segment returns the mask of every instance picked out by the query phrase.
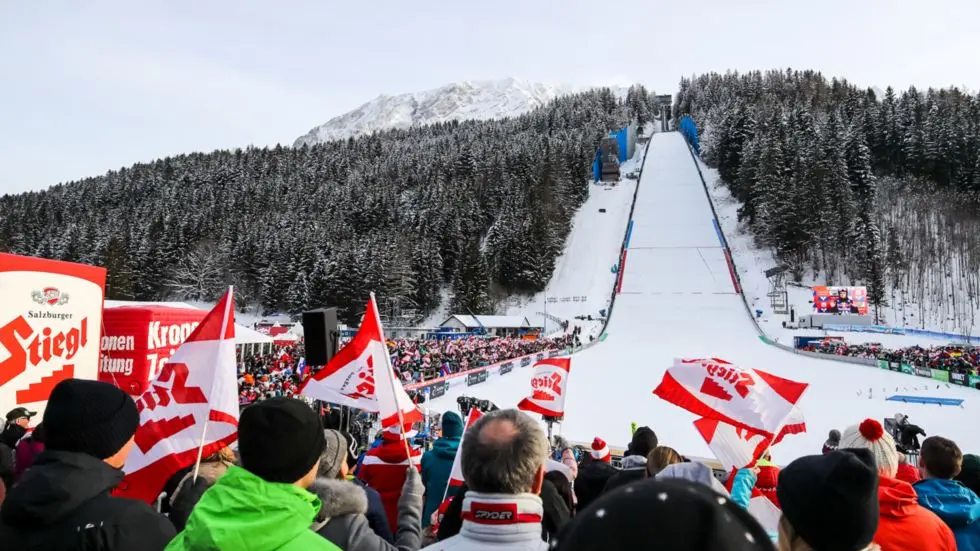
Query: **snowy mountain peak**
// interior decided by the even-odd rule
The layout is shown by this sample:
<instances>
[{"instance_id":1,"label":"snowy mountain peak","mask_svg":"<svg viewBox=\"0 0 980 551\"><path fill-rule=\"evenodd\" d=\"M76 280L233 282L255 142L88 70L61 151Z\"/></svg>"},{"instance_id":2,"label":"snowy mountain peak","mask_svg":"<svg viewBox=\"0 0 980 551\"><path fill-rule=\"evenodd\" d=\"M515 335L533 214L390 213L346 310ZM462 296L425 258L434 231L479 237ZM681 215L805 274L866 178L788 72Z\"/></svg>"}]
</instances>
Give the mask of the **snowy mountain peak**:
<instances>
[{"instance_id":1,"label":"snowy mountain peak","mask_svg":"<svg viewBox=\"0 0 980 551\"><path fill-rule=\"evenodd\" d=\"M575 88L568 86L555 86L514 78L500 80L455 82L435 89L392 96L382 95L352 111L333 118L296 140L295 146L309 145L366 134L379 130L396 128L400 129L454 120L489 119L516 116L546 104L557 97L576 92Z\"/></svg>"}]
</instances>

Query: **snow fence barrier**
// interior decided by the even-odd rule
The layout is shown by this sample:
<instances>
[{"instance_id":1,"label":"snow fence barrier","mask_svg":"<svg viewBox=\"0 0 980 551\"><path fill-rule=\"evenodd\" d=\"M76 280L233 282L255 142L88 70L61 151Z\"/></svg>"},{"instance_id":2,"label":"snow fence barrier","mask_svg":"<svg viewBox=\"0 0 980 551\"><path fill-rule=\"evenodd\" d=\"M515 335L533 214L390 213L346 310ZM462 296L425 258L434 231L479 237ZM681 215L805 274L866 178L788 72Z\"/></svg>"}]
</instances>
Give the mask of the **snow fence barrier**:
<instances>
[{"instance_id":1,"label":"snow fence barrier","mask_svg":"<svg viewBox=\"0 0 980 551\"><path fill-rule=\"evenodd\" d=\"M980 345L980 336L974 336L932 331L909 328L903 328L875 325L869 325L863 326L859 325L833 324L823 325L824 330L838 331L843 332L858 332L915 336L938 339L944 339L959 343Z\"/></svg>"},{"instance_id":2,"label":"snow fence barrier","mask_svg":"<svg viewBox=\"0 0 980 551\"><path fill-rule=\"evenodd\" d=\"M407 390L414 390L423 392L430 398L437 398L443 396L450 388L464 383L469 387L486 381L491 374L505 375L518 367L527 367L544 358L565 355L566 350L548 349L541 352L526 355L448 375L425 381L403 386Z\"/></svg>"}]
</instances>

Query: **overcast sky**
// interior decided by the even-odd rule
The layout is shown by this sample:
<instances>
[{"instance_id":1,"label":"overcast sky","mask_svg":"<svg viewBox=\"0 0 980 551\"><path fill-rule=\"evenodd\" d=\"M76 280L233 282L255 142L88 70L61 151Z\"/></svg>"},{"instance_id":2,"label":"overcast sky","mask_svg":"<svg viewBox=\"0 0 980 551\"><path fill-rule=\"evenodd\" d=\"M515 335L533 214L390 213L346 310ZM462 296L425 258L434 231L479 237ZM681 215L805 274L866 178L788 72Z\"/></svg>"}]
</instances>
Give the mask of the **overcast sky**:
<instances>
[{"instance_id":1,"label":"overcast sky","mask_svg":"<svg viewBox=\"0 0 980 551\"><path fill-rule=\"evenodd\" d=\"M824 0L816 3L785 0L702 0L686 3L648 0L338 1L330 0L93 0L85 1L13 0L0 3L0 194L40 188L176 153L250 145L288 144L313 127L382 93L394 94L431 88L455 81L516 77L552 83L585 84L641 82L658 92L674 92L680 75L729 69L812 68L865 85L963 86L980 90L980 33L976 32L980 3L975 0L879 0Z\"/></svg>"}]
</instances>

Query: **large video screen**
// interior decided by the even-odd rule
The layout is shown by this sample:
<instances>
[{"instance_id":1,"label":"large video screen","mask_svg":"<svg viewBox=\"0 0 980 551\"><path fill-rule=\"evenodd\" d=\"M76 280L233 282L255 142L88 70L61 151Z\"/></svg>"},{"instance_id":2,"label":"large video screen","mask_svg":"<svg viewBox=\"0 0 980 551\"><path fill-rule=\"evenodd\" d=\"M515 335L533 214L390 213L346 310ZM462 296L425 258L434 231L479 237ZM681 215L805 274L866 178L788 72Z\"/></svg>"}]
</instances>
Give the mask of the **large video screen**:
<instances>
[{"instance_id":1,"label":"large video screen","mask_svg":"<svg viewBox=\"0 0 980 551\"><path fill-rule=\"evenodd\" d=\"M814 312L821 314L851 314L868 315L867 287L812 286Z\"/></svg>"}]
</instances>

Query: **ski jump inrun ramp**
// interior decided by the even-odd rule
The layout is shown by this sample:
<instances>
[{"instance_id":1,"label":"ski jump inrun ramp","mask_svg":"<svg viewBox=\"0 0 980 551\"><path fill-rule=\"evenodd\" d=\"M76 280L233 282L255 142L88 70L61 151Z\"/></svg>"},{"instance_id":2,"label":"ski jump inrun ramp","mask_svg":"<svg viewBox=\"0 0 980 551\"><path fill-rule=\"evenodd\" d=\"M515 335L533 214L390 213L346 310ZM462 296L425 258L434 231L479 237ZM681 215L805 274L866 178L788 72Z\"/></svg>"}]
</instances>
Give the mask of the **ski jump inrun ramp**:
<instances>
[{"instance_id":1,"label":"ski jump inrun ramp","mask_svg":"<svg viewBox=\"0 0 980 551\"><path fill-rule=\"evenodd\" d=\"M964 449L980 450L980 431L976 431L970 414L980 410L980 391L868 367L801 356L763 343L744 305L729 267L720 232L694 161L680 132L654 134L636 197L621 290L607 328L607 340L572 356L565 421L557 431L571 441L589 442L598 435L614 446L623 447L629 442L631 421L652 427L662 443L690 456L711 457L711 452L692 425L695 416L654 396L652 392L675 357L717 357L811 384L800 403L808 425L808 433L789 436L772 450L774 459L782 465L799 456L819 453L830 429L843 429L869 416L880 420L901 411L929 432L952 438ZM487 382L474 387L454 386L445 397L430 401L430 409L456 409L456 396L469 395L491 400L501 407L512 407L528 392L531 369L522 367L505 376L491 376ZM962 408L888 402L884 398L897 390L903 394L939 395L966 400ZM604 261L593 269L609 270Z\"/></svg>"}]
</instances>

